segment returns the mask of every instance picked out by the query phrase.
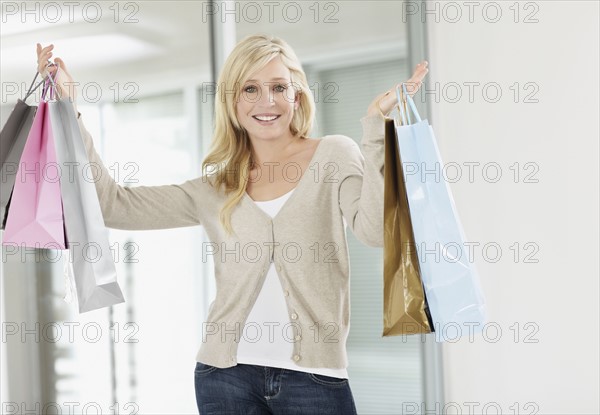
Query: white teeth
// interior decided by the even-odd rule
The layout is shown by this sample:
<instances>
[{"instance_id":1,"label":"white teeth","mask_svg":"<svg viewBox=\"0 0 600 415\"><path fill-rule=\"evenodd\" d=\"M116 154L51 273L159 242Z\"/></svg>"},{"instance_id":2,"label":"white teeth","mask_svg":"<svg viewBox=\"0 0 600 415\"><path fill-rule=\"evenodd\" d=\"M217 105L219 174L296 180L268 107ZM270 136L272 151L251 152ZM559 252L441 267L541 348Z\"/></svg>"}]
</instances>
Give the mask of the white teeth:
<instances>
[{"instance_id":1,"label":"white teeth","mask_svg":"<svg viewBox=\"0 0 600 415\"><path fill-rule=\"evenodd\" d=\"M254 118L255 118L262 121L271 121L279 117L277 116L254 116Z\"/></svg>"}]
</instances>

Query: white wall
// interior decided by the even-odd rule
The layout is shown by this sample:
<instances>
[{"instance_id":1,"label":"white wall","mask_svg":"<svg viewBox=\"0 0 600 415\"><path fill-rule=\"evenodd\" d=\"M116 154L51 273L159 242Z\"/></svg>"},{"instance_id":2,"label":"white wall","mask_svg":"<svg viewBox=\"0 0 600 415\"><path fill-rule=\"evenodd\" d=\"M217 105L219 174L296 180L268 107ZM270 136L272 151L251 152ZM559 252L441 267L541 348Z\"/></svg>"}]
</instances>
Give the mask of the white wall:
<instances>
[{"instance_id":1,"label":"white wall","mask_svg":"<svg viewBox=\"0 0 600 415\"><path fill-rule=\"evenodd\" d=\"M7 364L6 353L6 342L2 341L0 345L0 402L5 402L8 398L8 382L7 371L5 368ZM4 265L3 261L0 265L0 321L5 322L4 299L3 281L4 279Z\"/></svg>"},{"instance_id":2,"label":"white wall","mask_svg":"<svg viewBox=\"0 0 600 415\"><path fill-rule=\"evenodd\" d=\"M456 103L429 95L426 99L433 102L431 119L445 162L496 162L502 169L502 178L496 183L483 180L480 167L472 184L467 179L451 184L468 240L482 243L495 242L502 248L502 257L494 263L476 250L476 261L489 308L490 321L503 330L499 340L493 344L494 330L487 332L489 341L479 334L472 343L465 339L443 346L446 401L456 403L466 414L470 407L480 414L486 404L490 414L500 407L503 413L599 414L598 286L598 180L599 4L594 1L534 1L525 9L525 2L520 2L519 23L514 23L513 2L499 2L503 15L498 23L488 23L482 17L483 1L475 10L473 23L468 22L468 10L463 2L452 2L464 12L460 23L450 23L456 10L444 9L445 2L428 2L428 9L440 9L440 21L436 24L434 15L427 15L430 71L428 75L428 89L456 82L462 85L463 99ZM502 98L496 103L485 102L479 86L473 103L469 103L465 81L484 83L496 82L501 86ZM514 182L511 164L533 162L540 168L534 175L539 183ZM531 241L540 249L533 256L539 263L525 263L522 256L516 262L510 245ZM525 82L534 82L540 87L534 97L539 103L524 103L524 94L535 90L522 87ZM519 81L521 95L517 104L509 87ZM526 24L521 21L532 12L539 22ZM527 334L538 343L524 341ZM522 255L534 250L520 248ZM493 8L485 15L494 18ZM534 172L521 167L521 173Z\"/></svg>"}]
</instances>

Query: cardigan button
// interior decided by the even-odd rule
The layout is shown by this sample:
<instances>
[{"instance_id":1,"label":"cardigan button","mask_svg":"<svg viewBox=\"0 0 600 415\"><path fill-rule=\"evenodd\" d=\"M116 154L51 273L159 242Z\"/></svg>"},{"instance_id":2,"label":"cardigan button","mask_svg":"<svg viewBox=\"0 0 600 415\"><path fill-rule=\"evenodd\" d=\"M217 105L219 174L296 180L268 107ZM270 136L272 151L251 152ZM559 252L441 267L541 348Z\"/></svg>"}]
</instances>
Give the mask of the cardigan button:
<instances>
[{"instance_id":1,"label":"cardigan button","mask_svg":"<svg viewBox=\"0 0 600 415\"><path fill-rule=\"evenodd\" d=\"M286 290L285 289L284 294L287 298L289 296L289 292L290 291Z\"/></svg>"},{"instance_id":2,"label":"cardigan button","mask_svg":"<svg viewBox=\"0 0 600 415\"><path fill-rule=\"evenodd\" d=\"M300 360L300 356L297 354L293 356L293 358L295 361L299 361Z\"/></svg>"},{"instance_id":3,"label":"cardigan button","mask_svg":"<svg viewBox=\"0 0 600 415\"><path fill-rule=\"evenodd\" d=\"M296 335L295 338L295 340L299 341L300 339L301 341L301 336L300 335Z\"/></svg>"},{"instance_id":4,"label":"cardigan button","mask_svg":"<svg viewBox=\"0 0 600 415\"><path fill-rule=\"evenodd\" d=\"M292 313L291 316L292 319L295 320L299 317L298 316L296 313Z\"/></svg>"}]
</instances>

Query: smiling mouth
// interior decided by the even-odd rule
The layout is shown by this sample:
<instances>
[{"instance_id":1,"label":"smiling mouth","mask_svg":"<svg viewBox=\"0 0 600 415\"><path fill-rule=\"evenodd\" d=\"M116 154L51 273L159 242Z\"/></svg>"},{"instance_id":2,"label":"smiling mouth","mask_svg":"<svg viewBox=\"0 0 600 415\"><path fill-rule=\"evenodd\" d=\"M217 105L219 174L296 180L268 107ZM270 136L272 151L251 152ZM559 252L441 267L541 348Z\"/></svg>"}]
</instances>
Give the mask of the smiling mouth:
<instances>
[{"instance_id":1,"label":"smiling mouth","mask_svg":"<svg viewBox=\"0 0 600 415\"><path fill-rule=\"evenodd\" d=\"M271 116L252 116L254 119L261 123L268 123L276 120L282 115L273 115Z\"/></svg>"}]
</instances>

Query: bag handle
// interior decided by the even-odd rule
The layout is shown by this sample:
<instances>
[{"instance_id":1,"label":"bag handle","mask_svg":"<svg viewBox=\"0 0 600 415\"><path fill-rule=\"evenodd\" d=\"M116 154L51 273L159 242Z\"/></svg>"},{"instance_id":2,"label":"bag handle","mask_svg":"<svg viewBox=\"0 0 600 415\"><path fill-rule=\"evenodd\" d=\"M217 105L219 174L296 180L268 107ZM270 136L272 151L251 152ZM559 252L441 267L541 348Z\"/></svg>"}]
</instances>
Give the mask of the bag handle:
<instances>
[{"instance_id":1,"label":"bag handle","mask_svg":"<svg viewBox=\"0 0 600 415\"><path fill-rule=\"evenodd\" d=\"M401 92L399 88L399 86L396 87L397 104L399 115L399 125L405 125L409 124L410 121L407 116L408 115L406 107L406 100L403 95L403 91Z\"/></svg>"},{"instance_id":2,"label":"bag handle","mask_svg":"<svg viewBox=\"0 0 600 415\"><path fill-rule=\"evenodd\" d=\"M59 97L57 98L61 100L61 96L54 79L50 73L48 73L48 77L45 81L44 87L42 93L42 99L46 100L46 95L49 89L51 92L50 98L47 100L56 100L55 95ZM57 78L60 68L58 65L54 76Z\"/></svg>"},{"instance_id":3,"label":"bag handle","mask_svg":"<svg viewBox=\"0 0 600 415\"><path fill-rule=\"evenodd\" d=\"M28 91L22 101L25 102L30 95L36 90L38 89L40 85L41 85L46 81L44 80L40 81L34 88L34 84L39 74L37 71L36 74L29 88L28 87Z\"/></svg>"},{"instance_id":4,"label":"bag handle","mask_svg":"<svg viewBox=\"0 0 600 415\"><path fill-rule=\"evenodd\" d=\"M420 122L422 121L417 109L411 96L407 92L405 83L402 83L402 93L400 92L400 88L398 85L396 88L396 92L401 119L404 125L408 125L412 124L412 123L408 109L406 106L407 102L416 118L416 122Z\"/></svg>"}]
</instances>

